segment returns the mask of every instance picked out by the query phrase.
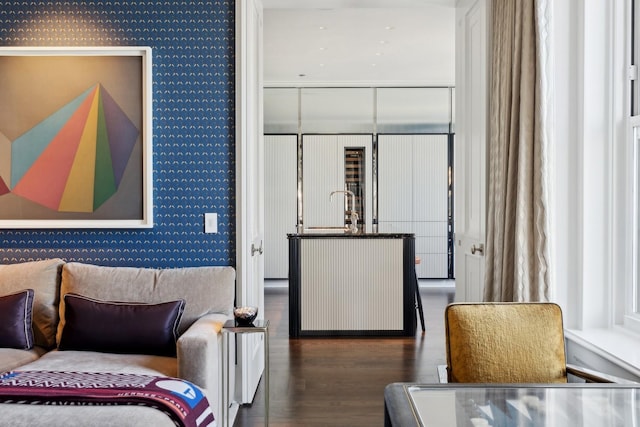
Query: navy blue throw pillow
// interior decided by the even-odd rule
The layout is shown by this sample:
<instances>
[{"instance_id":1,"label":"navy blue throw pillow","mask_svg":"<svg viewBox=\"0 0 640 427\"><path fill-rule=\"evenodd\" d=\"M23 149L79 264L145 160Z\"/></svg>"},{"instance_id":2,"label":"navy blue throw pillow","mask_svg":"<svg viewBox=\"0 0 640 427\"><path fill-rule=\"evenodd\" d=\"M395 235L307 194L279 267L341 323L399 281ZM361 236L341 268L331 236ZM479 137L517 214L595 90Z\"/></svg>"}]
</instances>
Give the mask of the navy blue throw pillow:
<instances>
[{"instance_id":1,"label":"navy blue throw pillow","mask_svg":"<svg viewBox=\"0 0 640 427\"><path fill-rule=\"evenodd\" d=\"M156 304L112 302L97 300L70 293L64 296L65 308L65 321L59 345L59 350L73 350L94 351L110 353L176 356L176 343L178 336L178 326L184 310L185 300L180 300Z\"/></svg>"},{"instance_id":2,"label":"navy blue throw pillow","mask_svg":"<svg viewBox=\"0 0 640 427\"><path fill-rule=\"evenodd\" d=\"M27 289L20 292L0 297L0 348L14 348L27 350L33 348L34 342L32 324L32 313L34 297L34 289Z\"/></svg>"}]
</instances>

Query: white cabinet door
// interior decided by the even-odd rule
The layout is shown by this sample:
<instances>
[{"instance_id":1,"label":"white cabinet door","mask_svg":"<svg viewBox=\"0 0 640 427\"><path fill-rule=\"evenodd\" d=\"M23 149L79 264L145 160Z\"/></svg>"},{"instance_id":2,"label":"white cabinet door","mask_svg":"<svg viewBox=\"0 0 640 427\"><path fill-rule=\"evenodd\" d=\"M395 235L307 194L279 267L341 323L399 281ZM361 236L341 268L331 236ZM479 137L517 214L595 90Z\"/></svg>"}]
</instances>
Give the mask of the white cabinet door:
<instances>
[{"instance_id":1,"label":"white cabinet door","mask_svg":"<svg viewBox=\"0 0 640 427\"><path fill-rule=\"evenodd\" d=\"M343 217L344 207L342 197L337 197L330 203L330 192L344 188L344 183L339 181L339 170L345 166L338 164L338 147L336 135L303 135L302 149L303 155L303 222L305 227L320 226L342 226L344 222Z\"/></svg>"},{"instance_id":2,"label":"white cabinet door","mask_svg":"<svg viewBox=\"0 0 640 427\"><path fill-rule=\"evenodd\" d=\"M414 201L413 208L413 221L419 222L442 221L447 221L448 209L448 135L414 135L413 140L413 181L414 185L413 196Z\"/></svg>"},{"instance_id":3,"label":"white cabinet door","mask_svg":"<svg viewBox=\"0 0 640 427\"><path fill-rule=\"evenodd\" d=\"M448 161L448 135L414 135L413 159L414 163L413 170L414 194L413 212L414 230L416 237L416 256L420 258L421 262L417 267L418 278L448 278L448 272Z\"/></svg>"},{"instance_id":4,"label":"white cabinet door","mask_svg":"<svg viewBox=\"0 0 640 427\"><path fill-rule=\"evenodd\" d=\"M378 222L411 222L413 213L413 135L379 135L378 140Z\"/></svg>"},{"instance_id":5,"label":"white cabinet door","mask_svg":"<svg viewBox=\"0 0 640 427\"><path fill-rule=\"evenodd\" d=\"M288 245L287 234L296 232L297 210L297 135L265 135L264 139L265 161L265 239L264 244L265 266L265 278L274 279L283 279L288 277Z\"/></svg>"},{"instance_id":6,"label":"white cabinet door","mask_svg":"<svg viewBox=\"0 0 640 427\"><path fill-rule=\"evenodd\" d=\"M414 233L413 223L408 221L397 222L385 221L379 221L379 229L378 227L380 233Z\"/></svg>"},{"instance_id":7,"label":"white cabinet door","mask_svg":"<svg viewBox=\"0 0 640 427\"><path fill-rule=\"evenodd\" d=\"M419 278L448 278L448 135L380 135L378 147L378 207L379 231L388 232L402 228L407 232L413 232L416 237L416 257L420 257L420 264L416 267Z\"/></svg>"},{"instance_id":8,"label":"white cabinet door","mask_svg":"<svg viewBox=\"0 0 640 427\"><path fill-rule=\"evenodd\" d=\"M448 268L448 226L447 221L431 221L429 222L417 222L413 223L413 231L416 236L416 257L420 258L421 262L415 267L419 278L447 278L449 273Z\"/></svg>"}]
</instances>

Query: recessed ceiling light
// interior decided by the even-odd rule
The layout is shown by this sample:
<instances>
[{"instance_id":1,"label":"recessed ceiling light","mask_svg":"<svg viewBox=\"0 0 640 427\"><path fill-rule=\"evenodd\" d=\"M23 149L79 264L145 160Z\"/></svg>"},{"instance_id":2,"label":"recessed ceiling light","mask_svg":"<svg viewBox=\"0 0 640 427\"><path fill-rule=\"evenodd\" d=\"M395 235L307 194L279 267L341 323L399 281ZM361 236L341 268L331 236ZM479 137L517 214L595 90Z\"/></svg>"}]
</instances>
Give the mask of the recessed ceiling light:
<instances>
[{"instance_id":1,"label":"recessed ceiling light","mask_svg":"<svg viewBox=\"0 0 640 427\"><path fill-rule=\"evenodd\" d=\"M318 49L322 51L326 50L326 47L321 47Z\"/></svg>"},{"instance_id":2,"label":"recessed ceiling light","mask_svg":"<svg viewBox=\"0 0 640 427\"><path fill-rule=\"evenodd\" d=\"M324 63L320 63L319 65L320 67L324 67L326 65Z\"/></svg>"},{"instance_id":3,"label":"recessed ceiling light","mask_svg":"<svg viewBox=\"0 0 640 427\"><path fill-rule=\"evenodd\" d=\"M392 30L396 28L392 26L391 26L387 26L386 25L385 30Z\"/></svg>"},{"instance_id":4,"label":"recessed ceiling light","mask_svg":"<svg viewBox=\"0 0 640 427\"><path fill-rule=\"evenodd\" d=\"M384 40L380 40L379 43L381 44L385 44L388 42Z\"/></svg>"},{"instance_id":5,"label":"recessed ceiling light","mask_svg":"<svg viewBox=\"0 0 640 427\"><path fill-rule=\"evenodd\" d=\"M324 26L319 26L320 31L321 30L325 30L327 28Z\"/></svg>"},{"instance_id":6,"label":"recessed ceiling light","mask_svg":"<svg viewBox=\"0 0 640 427\"><path fill-rule=\"evenodd\" d=\"M376 52L375 55L377 56L381 56L384 54L380 52Z\"/></svg>"},{"instance_id":7,"label":"recessed ceiling light","mask_svg":"<svg viewBox=\"0 0 640 427\"><path fill-rule=\"evenodd\" d=\"M372 63L371 66L374 67L378 64L375 63Z\"/></svg>"}]
</instances>

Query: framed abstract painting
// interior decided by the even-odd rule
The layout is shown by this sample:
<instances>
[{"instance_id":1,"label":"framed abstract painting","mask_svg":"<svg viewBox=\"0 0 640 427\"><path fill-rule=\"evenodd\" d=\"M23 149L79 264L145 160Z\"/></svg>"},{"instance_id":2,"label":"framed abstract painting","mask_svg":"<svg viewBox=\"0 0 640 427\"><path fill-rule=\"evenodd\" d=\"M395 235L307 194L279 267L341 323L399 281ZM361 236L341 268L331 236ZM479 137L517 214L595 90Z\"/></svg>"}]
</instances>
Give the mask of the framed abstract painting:
<instances>
[{"instance_id":1,"label":"framed abstract painting","mask_svg":"<svg viewBox=\"0 0 640 427\"><path fill-rule=\"evenodd\" d=\"M152 177L152 72L151 49L147 47L104 47L78 48L0 47L0 228L148 228L153 226Z\"/></svg>"}]
</instances>

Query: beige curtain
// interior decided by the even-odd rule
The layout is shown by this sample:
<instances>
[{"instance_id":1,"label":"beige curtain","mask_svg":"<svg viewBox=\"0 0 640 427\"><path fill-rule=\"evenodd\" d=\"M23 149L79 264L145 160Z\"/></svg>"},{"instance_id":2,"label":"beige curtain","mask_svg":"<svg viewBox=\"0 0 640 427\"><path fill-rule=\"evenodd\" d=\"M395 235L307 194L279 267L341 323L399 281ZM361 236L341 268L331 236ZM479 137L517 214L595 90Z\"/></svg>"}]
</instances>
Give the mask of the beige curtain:
<instances>
[{"instance_id":1,"label":"beige curtain","mask_svg":"<svg viewBox=\"0 0 640 427\"><path fill-rule=\"evenodd\" d=\"M547 301L550 297L548 223L547 157L548 131L547 109L548 101L546 74L546 2L539 0L492 0L492 64L490 88L490 139L487 201L488 205L485 284L484 301Z\"/></svg>"}]
</instances>

